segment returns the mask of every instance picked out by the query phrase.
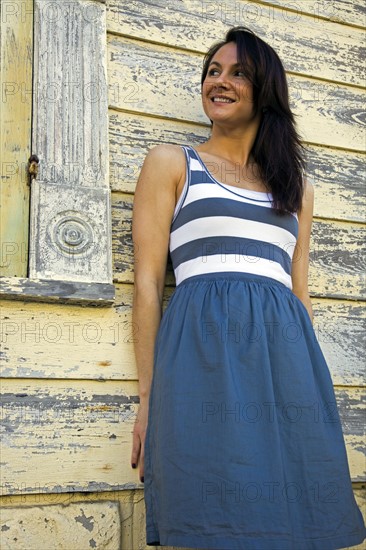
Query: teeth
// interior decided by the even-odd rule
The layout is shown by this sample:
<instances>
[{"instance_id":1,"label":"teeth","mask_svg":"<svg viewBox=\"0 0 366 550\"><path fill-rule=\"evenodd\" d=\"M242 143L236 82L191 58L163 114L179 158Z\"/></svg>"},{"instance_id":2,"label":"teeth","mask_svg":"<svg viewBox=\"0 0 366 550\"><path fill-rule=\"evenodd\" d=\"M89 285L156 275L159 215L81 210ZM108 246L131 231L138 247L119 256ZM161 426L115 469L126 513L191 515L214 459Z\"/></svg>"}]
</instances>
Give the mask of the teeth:
<instances>
[{"instance_id":1,"label":"teeth","mask_svg":"<svg viewBox=\"0 0 366 550\"><path fill-rule=\"evenodd\" d=\"M214 97L213 100L215 102L231 103L234 101L228 98L222 98Z\"/></svg>"}]
</instances>

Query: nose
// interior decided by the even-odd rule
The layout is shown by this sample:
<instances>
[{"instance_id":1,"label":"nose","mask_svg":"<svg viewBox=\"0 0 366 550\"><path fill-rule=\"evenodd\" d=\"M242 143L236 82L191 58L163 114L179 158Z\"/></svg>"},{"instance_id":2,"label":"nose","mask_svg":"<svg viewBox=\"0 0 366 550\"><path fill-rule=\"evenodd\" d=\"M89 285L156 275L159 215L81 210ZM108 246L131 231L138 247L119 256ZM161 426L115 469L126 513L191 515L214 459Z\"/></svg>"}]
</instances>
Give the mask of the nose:
<instances>
[{"instance_id":1,"label":"nose","mask_svg":"<svg viewBox=\"0 0 366 550\"><path fill-rule=\"evenodd\" d=\"M214 87L217 88L226 88L230 85L229 84L227 76L223 73L221 73L215 80Z\"/></svg>"},{"instance_id":2,"label":"nose","mask_svg":"<svg viewBox=\"0 0 366 550\"><path fill-rule=\"evenodd\" d=\"M227 82L227 76L225 72L224 71L218 76L217 76L215 80L216 82L221 84L224 83L226 84Z\"/></svg>"}]
</instances>

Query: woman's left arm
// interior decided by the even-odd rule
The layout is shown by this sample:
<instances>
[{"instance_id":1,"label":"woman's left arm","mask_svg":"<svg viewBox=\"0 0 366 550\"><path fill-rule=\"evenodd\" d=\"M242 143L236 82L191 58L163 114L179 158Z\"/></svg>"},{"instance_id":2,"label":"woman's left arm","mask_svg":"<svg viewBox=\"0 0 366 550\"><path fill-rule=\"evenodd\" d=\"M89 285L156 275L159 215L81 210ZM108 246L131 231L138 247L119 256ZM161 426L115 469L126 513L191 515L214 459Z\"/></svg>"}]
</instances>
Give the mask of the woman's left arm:
<instances>
[{"instance_id":1,"label":"woman's left arm","mask_svg":"<svg viewBox=\"0 0 366 550\"><path fill-rule=\"evenodd\" d=\"M309 314L311 321L313 321L313 314L311 302L309 295L308 286L309 256L310 237L311 233L314 202L314 190L312 184L305 180L305 187L301 210L298 215L299 225L299 229L297 243L294 251L292 269L292 291L303 303Z\"/></svg>"}]
</instances>

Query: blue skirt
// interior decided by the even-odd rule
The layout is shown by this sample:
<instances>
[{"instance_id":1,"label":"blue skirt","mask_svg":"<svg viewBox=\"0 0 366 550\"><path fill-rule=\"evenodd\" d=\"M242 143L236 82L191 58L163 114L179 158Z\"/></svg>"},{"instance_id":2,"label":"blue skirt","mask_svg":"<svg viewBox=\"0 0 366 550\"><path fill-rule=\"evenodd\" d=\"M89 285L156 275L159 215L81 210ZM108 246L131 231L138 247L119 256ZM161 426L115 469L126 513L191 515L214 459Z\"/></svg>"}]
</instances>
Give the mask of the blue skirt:
<instances>
[{"instance_id":1,"label":"blue skirt","mask_svg":"<svg viewBox=\"0 0 366 550\"><path fill-rule=\"evenodd\" d=\"M146 515L146 541L148 545L235 550L331 550L360 544L366 536L365 525L353 493L344 440L331 377L306 309L300 300L284 285L270 278L234 273L192 276L177 286L162 317L156 341L145 448L144 492Z\"/></svg>"}]
</instances>

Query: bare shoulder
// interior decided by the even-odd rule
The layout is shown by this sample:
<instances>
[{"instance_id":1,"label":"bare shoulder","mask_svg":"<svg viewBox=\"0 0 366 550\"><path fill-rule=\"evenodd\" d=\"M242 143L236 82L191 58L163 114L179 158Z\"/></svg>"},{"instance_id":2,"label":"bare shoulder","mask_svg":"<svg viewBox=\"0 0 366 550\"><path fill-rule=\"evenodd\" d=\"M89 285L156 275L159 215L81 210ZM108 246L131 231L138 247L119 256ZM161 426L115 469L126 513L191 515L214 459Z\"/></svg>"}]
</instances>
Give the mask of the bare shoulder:
<instances>
[{"instance_id":1,"label":"bare shoulder","mask_svg":"<svg viewBox=\"0 0 366 550\"><path fill-rule=\"evenodd\" d=\"M177 145L165 144L160 144L151 148L145 157L140 176L140 180L146 181L146 177L150 183L157 182L160 188L171 188L174 192L185 171L185 156L182 148Z\"/></svg>"},{"instance_id":2,"label":"bare shoulder","mask_svg":"<svg viewBox=\"0 0 366 550\"><path fill-rule=\"evenodd\" d=\"M178 145L173 144L169 144L163 143L165 144L160 144L156 145L149 150L148 155L162 158L162 159L166 158L167 159L174 157L178 158L179 157L184 157L184 153L182 148Z\"/></svg>"},{"instance_id":3,"label":"bare shoulder","mask_svg":"<svg viewBox=\"0 0 366 550\"><path fill-rule=\"evenodd\" d=\"M161 166L162 164L166 168L172 169L173 170L180 167L184 164L185 158L184 152L180 146L171 144L159 144L150 149L146 157L147 161L156 162Z\"/></svg>"}]
</instances>

